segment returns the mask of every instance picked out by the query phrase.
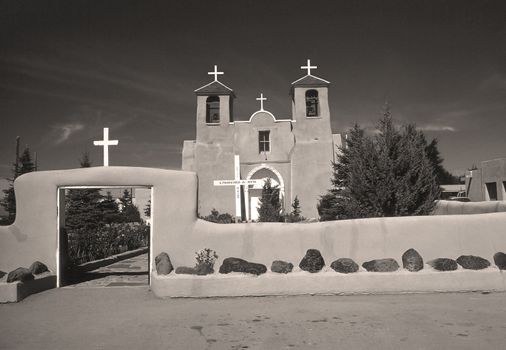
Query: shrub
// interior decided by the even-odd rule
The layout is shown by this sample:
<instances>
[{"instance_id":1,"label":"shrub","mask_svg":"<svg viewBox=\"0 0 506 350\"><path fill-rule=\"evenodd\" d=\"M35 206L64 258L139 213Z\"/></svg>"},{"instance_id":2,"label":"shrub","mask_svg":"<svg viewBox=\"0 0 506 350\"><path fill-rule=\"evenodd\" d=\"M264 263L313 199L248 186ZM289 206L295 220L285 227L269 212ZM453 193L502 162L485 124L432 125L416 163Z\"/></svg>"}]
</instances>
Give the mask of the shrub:
<instances>
[{"instance_id":1,"label":"shrub","mask_svg":"<svg viewBox=\"0 0 506 350\"><path fill-rule=\"evenodd\" d=\"M298 197L296 196L292 204L292 210L289 214L285 215L285 222L291 223L300 222L305 220L305 218L301 215L300 204Z\"/></svg>"},{"instance_id":2,"label":"shrub","mask_svg":"<svg viewBox=\"0 0 506 350\"><path fill-rule=\"evenodd\" d=\"M207 265L213 267L215 262L218 257L218 256L214 250L207 248L205 248L195 252L196 256L196 262L197 260L196 266L205 265Z\"/></svg>"},{"instance_id":3,"label":"shrub","mask_svg":"<svg viewBox=\"0 0 506 350\"><path fill-rule=\"evenodd\" d=\"M215 208L213 208L210 215L203 217L199 217L202 219L211 222L223 224L228 224L236 222L234 218L231 214L227 213L220 214Z\"/></svg>"},{"instance_id":4,"label":"shrub","mask_svg":"<svg viewBox=\"0 0 506 350\"><path fill-rule=\"evenodd\" d=\"M283 217L282 212L282 205L280 199L280 190L278 186L272 186L270 179L267 179L264 184L262 191L262 196L259 201L260 205L258 208L258 212L259 216L258 221L261 222L278 222L282 221Z\"/></svg>"},{"instance_id":5,"label":"shrub","mask_svg":"<svg viewBox=\"0 0 506 350\"><path fill-rule=\"evenodd\" d=\"M207 248L202 249L196 252L196 258L197 262L195 268L191 270L193 270L195 274L200 275L206 275L210 274L214 272L214 264L218 256L214 250Z\"/></svg>"},{"instance_id":6,"label":"shrub","mask_svg":"<svg viewBox=\"0 0 506 350\"><path fill-rule=\"evenodd\" d=\"M70 232L68 238L68 246L69 262L71 266L78 265L87 262L104 258L127 251L140 248L149 244L149 226L143 224L117 223L115 224L107 225L100 228L95 231L86 231L82 229Z\"/></svg>"}]
</instances>

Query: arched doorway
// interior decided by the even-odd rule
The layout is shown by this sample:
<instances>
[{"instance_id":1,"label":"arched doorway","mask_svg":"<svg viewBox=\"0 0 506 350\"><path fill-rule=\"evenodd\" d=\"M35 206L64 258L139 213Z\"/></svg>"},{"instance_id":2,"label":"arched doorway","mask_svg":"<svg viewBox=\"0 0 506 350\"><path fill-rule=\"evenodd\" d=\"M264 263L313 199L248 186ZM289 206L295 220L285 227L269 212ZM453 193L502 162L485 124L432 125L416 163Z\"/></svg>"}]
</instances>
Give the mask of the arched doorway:
<instances>
[{"instance_id":1,"label":"arched doorway","mask_svg":"<svg viewBox=\"0 0 506 350\"><path fill-rule=\"evenodd\" d=\"M246 180L259 180L257 179L265 180L270 179L272 186L278 186L280 189L280 200L283 206L284 191L285 193L284 182L282 176L276 169L267 165L263 164L249 171ZM244 195L246 207L246 220L258 220L258 207L260 204L260 200L262 193L263 182L261 185L255 185L245 186L244 191Z\"/></svg>"}]
</instances>

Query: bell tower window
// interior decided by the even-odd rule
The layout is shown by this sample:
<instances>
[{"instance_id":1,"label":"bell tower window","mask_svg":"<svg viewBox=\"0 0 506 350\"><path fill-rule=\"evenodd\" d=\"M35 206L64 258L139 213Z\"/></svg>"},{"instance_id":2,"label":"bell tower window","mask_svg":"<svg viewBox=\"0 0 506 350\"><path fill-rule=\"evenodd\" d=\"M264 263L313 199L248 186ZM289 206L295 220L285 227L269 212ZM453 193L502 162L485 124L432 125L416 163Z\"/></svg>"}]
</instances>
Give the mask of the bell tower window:
<instances>
[{"instance_id":1,"label":"bell tower window","mask_svg":"<svg viewBox=\"0 0 506 350\"><path fill-rule=\"evenodd\" d=\"M307 90L305 94L306 102L306 117L317 117L319 114L318 92L317 90Z\"/></svg>"},{"instance_id":2,"label":"bell tower window","mask_svg":"<svg viewBox=\"0 0 506 350\"><path fill-rule=\"evenodd\" d=\"M206 123L214 124L219 123L220 123L220 100L218 96L209 96L206 101Z\"/></svg>"}]
</instances>

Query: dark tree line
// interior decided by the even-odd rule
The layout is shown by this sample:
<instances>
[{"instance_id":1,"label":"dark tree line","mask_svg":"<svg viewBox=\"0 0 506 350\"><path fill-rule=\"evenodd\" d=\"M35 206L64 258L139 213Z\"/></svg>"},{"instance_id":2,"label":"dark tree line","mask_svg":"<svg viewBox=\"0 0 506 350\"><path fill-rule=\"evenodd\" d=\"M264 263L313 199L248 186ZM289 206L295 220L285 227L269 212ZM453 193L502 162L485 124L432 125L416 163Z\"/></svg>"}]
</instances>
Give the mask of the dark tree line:
<instances>
[{"instance_id":1,"label":"dark tree line","mask_svg":"<svg viewBox=\"0 0 506 350\"><path fill-rule=\"evenodd\" d=\"M3 190L4 196L0 203L7 213L7 217L3 220L2 224L8 225L13 223L15 219L16 215L16 201L14 189L14 183L15 179L22 175L36 170L36 166L32 159L30 151L27 145L19 157L12 165L12 176L7 179L9 183L9 187L7 189Z\"/></svg>"},{"instance_id":2,"label":"dark tree line","mask_svg":"<svg viewBox=\"0 0 506 350\"><path fill-rule=\"evenodd\" d=\"M93 232L107 224L129 222L142 222L139 210L133 203L131 192L125 189L119 203L116 202L109 191L104 196L99 189L69 189L66 195L65 218L65 226L68 232ZM90 167L91 163L86 153L80 161L80 167Z\"/></svg>"}]
</instances>

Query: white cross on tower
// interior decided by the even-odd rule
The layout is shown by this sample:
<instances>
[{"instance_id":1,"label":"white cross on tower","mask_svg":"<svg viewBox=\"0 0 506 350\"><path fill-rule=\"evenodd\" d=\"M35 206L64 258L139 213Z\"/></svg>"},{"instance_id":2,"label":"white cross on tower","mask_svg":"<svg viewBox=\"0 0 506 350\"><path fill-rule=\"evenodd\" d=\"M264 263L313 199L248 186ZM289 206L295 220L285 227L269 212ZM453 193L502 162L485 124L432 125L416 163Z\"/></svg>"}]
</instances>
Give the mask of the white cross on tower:
<instances>
[{"instance_id":1,"label":"white cross on tower","mask_svg":"<svg viewBox=\"0 0 506 350\"><path fill-rule=\"evenodd\" d=\"M214 81L218 81L218 75L222 75L225 73L223 72L219 72L217 68L217 65L214 65L214 71L210 72L207 73L210 75L214 75Z\"/></svg>"},{"instance_id":2,"label":"white cross on tower","mask_svg":"<svg viewBox=\"0 0 506 350\"><path fill-rule=\"evenodd\" d=\"M311 66L311 64L310 59L307 59L307 66L301 66L301 69L307 69L307 75L311 75L311 69L317 69L317 66Z\"/></svg>"},{"instance_id":3,"label":"white cross on tower","mask_svg":"<svg viewBox=\"0 0 506 350\"><path fill-rule=\"evenodd\" d=\"M263 101L268 99L263 97L263 93L260 93L260 97L255 99L258 101L260 101L261 106L260 111L264 111L263 105Z\"/></svg>"},{"instance_id":4,"label":"white cross on tower","mask_svg":"<svg viewBox=\"0 0 506 350\"><path fill-rule=\"evenodd\" d=\"M109 166L109 152L108 147L114 145L118 145L119 141L117 140L109 140L109 128L104 128L103 131L104 139L100 141L94 141L94 145L97 146L103 146L103 157L104 165L102 166L106 167Z\"/></svg>"}]
</instances>

